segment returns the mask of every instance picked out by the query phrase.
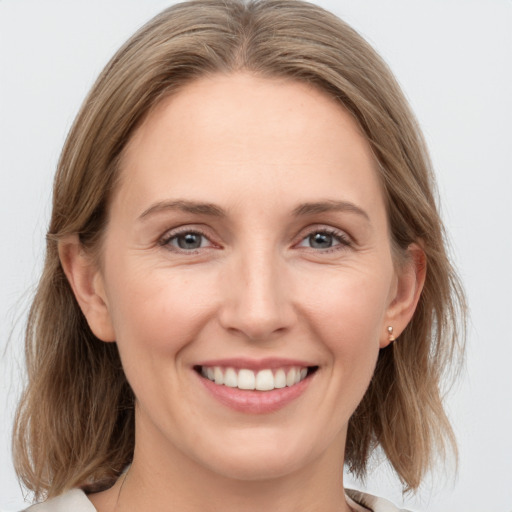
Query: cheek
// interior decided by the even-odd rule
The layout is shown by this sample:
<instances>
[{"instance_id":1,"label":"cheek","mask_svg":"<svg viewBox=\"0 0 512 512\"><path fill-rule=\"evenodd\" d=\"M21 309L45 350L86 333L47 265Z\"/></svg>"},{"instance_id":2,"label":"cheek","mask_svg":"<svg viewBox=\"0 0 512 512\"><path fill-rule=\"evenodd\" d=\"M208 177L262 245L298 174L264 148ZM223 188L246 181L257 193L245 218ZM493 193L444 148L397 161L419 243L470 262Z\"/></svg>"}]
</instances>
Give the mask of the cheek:
<instances>
[{"instance_id":1,"label":"cheek","mask_svg":"<svg viewBox=\"0 0 512 512\"><path fill-rule=\"evenodd\" d=\"M368 267L336 269L332 272L313 276L296 289L296 296L302 310L301 314L306 320L309 329L313 330L313 337L321 342L330 353L335 366L342 368L344 375L360 373L364 380L370 379L379 350L379 342L383 332L385 316L390 294L392 272L385 272L383 266L375 267L368 265Z\"/></svg>"},{"instance_id":2,"label":"cheek","mask_svg":"<svg viewBox=\"0 0 512 512\"><path fill-rule=\"evenodd\" d=\"M160 356L176 354L194 338L208 320L214 307L215 297L215 287L208 275L203 276L189 275L188 270L182 271L158 268L124 269L119 265L110 283L110 311L119 348L126 360L130 356L140 361L154 357L157 361Z\"/></svg>"},{"instance_id":3,"label":"cheek","mask_svg":"<svg viewBox=\"0 0 512 512\"><path fill-rule=\"evenodd\" d=\"M364 308L369 305L366 300L361 300L357 295L353 294L347 300L346 296L332 304L330 317L318 325L318 337L331 354L333 365L333 369L344 381L343 387L354 388L356 394L361 394L356 390L366 388L373 373L379 350L380 323Z\"/></svg>"},{"instance_id":4,"label":"cheek","mask_svg":"<svg viewBox=\"0 0 512 512\"><path fill-rule=\"evenodd\" d=\"M367 338L372 332L377 342L390 298L391 280L391 273L367 269L337 269L333 272L324 274L318 273L311 275L309 281L298 287L295 295L303 306L316 321L319 326L350 338L357 337Z\"/></svg>"}]
</instances>

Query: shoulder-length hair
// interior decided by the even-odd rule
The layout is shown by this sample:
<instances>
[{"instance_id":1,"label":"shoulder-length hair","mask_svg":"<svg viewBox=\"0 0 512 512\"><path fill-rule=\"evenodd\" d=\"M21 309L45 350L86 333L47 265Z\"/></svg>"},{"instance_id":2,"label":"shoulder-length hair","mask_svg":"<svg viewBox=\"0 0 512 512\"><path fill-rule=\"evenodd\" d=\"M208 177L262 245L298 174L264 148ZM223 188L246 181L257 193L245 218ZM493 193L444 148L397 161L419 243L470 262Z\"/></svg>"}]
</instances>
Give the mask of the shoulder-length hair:
<instances>
[{"instance_id":1,"label":"shoulder-length hair","mask_svg":"<svg viewBox=\"0 0 512 512\"><path fill-rule=\"evenodd\" d=\"M445 235L436 204L435 185L423 138L403 94L388 68L367 42L345 23L320 7L298 0L197 0L172 6L144 25L112 58L89 93L71 129L61 155L54 184L53 209L48 233L45 265L28 320L26 346L28 382L17 411L14 434L15 467L22 482L38 496L53 496L75 486L96 490L109 487L132 459L134 444L134 396L124 376L116 344L101 342L92 334L68 284L58 257L58 242L69 234L77 234L85 249L99 252L111 195L116 186L120 158L128 140L150 110L191 81L208 74L244 71L271 78L286 78L306 82L336 99L352 114L371 147L378 167L389 218L391 242L396 260L405 255L408 245L418 241L426 254L427 267L426 282L413 318L397 342L380 351L375 373L363 400L349 421L345 463L358 476L365 476L371 452L380 445L406 489L416 489L438 454L455 445L452 431L442 405L442 378L457 360L463 340L464 295L446 253Z\"/></svg>"}]
</instances>

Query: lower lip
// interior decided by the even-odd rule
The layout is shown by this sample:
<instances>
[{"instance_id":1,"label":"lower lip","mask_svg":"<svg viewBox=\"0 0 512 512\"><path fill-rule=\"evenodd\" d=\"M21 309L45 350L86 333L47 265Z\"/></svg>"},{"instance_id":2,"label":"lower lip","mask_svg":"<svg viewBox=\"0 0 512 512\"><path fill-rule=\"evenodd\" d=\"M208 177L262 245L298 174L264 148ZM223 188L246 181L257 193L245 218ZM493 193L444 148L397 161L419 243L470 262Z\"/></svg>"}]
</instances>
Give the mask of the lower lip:
<instances>
[{"instance_id":1,"label":"lower lip","mask_svg":"<svg viewBox=\"0 0 512 512\"><path fill-rule=\"evenodd\" d=\"M310 375L298 383L292 386L269 391L243 390L223 385L218 385L196 373L197 376L209 392L220 402L224 405L239 412L254 414L265 414L280 410L299 397L304 393L314 375Z\"/></svg>"}]
</instances>

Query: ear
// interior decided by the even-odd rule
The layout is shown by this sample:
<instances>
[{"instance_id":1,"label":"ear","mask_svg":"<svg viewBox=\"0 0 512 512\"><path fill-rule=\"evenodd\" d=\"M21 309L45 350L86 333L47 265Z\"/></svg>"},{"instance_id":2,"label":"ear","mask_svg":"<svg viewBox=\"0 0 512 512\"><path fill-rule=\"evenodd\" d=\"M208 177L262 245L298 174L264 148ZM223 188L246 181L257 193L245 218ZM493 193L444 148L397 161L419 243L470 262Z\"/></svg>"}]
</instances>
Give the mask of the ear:
<instances>
[{"instance_id":1,"label":"ear","mask_svg":"<svg viewBox=\"0 0 512 512\"><path fill-rule=\"evenodd\" d=\"M115 341L115 335L109 311L102 275L92 257L87 254L79 240L77 235L71 235L59 242L58 248L60 260L66 276L78 303L92 331L96 337L106 342Z\"/></svg>"},{"instance_id":2,"label":"ear","mask_svg":"<svg viewBox=\"0 0 512 512\"><path fill-rule=\"evenodd\" d=\"M393 293L393 296L386 312L384 328L380 343L380 348L384 348L402 333L413 316L421 294L424 285L426 274L426 256L419 244L415 243L408 246L406 259L397 270L396 286ZM392 327L392 339L388 331L388 327Z\"/></svg>"}]
</instances>

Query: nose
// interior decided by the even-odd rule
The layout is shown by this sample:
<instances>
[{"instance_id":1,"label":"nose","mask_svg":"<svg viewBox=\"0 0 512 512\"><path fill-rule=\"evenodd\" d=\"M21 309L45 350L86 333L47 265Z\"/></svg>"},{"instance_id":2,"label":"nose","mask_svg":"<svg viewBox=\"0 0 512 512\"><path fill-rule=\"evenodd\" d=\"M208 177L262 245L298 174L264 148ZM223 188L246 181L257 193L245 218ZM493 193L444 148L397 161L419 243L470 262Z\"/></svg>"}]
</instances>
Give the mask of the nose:
<instances>
[{"instance_id":1,"label":"nose","mask_svg":"<svg viewBox=\"0 0 512 512\"><path fill-rule=\"evenodd\" d=\"M291 299L291 289L284 262L280 261L279 256L269 251L259 250L237 258L230 267L229 274L225 279L223 286L225 292L220 314L220 321L224 329L244 337L248 340L261 342L271 340L289 330L297 319Z\"/></svg>"}]
</instances>

